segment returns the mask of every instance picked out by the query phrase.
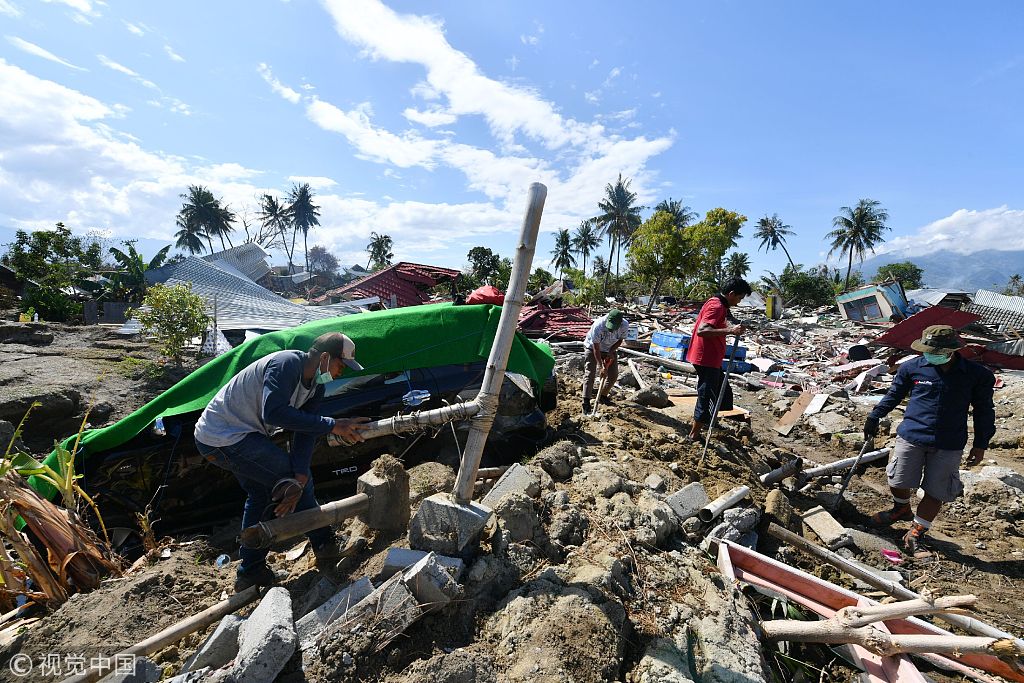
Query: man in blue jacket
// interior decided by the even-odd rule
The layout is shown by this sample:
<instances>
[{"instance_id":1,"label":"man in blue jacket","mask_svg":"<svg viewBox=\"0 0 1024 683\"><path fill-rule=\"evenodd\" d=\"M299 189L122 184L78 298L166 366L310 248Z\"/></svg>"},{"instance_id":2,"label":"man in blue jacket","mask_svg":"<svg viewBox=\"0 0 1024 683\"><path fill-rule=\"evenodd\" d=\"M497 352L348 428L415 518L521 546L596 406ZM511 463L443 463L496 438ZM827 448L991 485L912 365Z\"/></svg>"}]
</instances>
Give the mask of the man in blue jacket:
<instances>
[{"instance_id":1,"label":"man in blue jacket","mask_svg":"<svg viewBox=\"0 0 1024 683\"><path fill-rule=\"evenodd\" d=\"M196 425L195 440L198 451L214 464L233 473L247 495L242 520L242 529L261 523L272 511L277 517L316 507L310 468L314 442L319 435L334 434L349 442L362 441L361 430L366 418L337 419L320 415L317 410L324 395L324 385L340 376L346 367L356 371L364 369L355 359L355 344L348 336L333 331L318 337L308 351L284 350L266 356L249 365L224 385L204 410ZM240 562L235 583L236 593L253 585L267 586L275 583L275 576L266 563L267 550L243 548L239 550ZM338 561L339 550L331 529L327 527L309 532L308 537L319 566ZM293 432L289 452L276 445L271 437L284 429Z\"/></svg>"},{"instance_id":2,"label":"man in blue jacket","mask_svg":"<svg viewBox=\"0 0 1024 683\"><path fill-rule=\"evenodd\" d=\"M973 406L974 440L965 464L969 467L980 463L995 431L993 396L995 379L993 373L977 363L964 359L956 350L962 346L954 328L936 324L925 329L921 338L910 346L924 355L901 364L888 392L866 419L864 430L865 439L877 436L879 421L909 395L909 400L887 468L888 481L893 499L893 509L874 514L871 521L886 526L900 520L912 521L912 526L903 539L906 547L912 551L921 543L943 504L955 500L963 491L959 470L964 449L968 440L967 421L968 409ZM915 513L911 509L911 496L920 487L926 492Z\"/></svg>"}]
</instances>

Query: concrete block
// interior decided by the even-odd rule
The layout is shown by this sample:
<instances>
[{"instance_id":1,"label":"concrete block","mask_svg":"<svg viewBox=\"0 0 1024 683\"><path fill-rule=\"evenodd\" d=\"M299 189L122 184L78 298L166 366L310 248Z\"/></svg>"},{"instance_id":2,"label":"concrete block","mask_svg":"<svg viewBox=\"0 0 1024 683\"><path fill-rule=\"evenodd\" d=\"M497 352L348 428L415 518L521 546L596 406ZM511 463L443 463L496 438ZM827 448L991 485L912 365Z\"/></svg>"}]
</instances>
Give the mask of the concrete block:
<instances>
[{"instance_id":1,"label":"concrete block","mask_svg":"<svg viewBox=\"0 0 1024 683\"><path fill-rule=\"evenodd\" d=\"M790 502L784 493L778 489L773 489L767 493L765 501L765 516L771 521L791 531L798 532L797 517Z\"/></svg>"},{"instance_id":2,"label":"concrete block","mask_svg":"<svg viewBox=\"0 0 1024 683\"><path fill-rule=\"evenodd\" d=\"M392 456L385 455L375 461L372 469L359 477L357 481L357 493L365 493L370 499L369 508L359 515L359 519L372 529L384 531L404 531L409 523L410 513L409 477L399 461Z\"/></svg>"},{"instance_id":3,"label":"concrete block","mask_svg":"<svg viewBox=\"0 0 1024 683\"><path fill-rule=\"evenodd\" d=\"M101 679L99 683L155 683L160 680L162 676L162 672L158 665L153 662L148 658L140 656L135 658L133 671L129 673L112 673Z\"/></svg>"},{"instance_id":4,"label":"concrete block","mask_svg":"<svg viewBox=\"0 0 1024 683\"><path fill-rule=\"evenodd\" d=\"M982 467L979 473L981 478L986 479L990 478L999 480L1006 484L1019 490L1024 491L1024 476L1011 468L998 466L987 465Z\"/></svg>"},{"instance_id":5,"label":"concrete block","mask_svg":"<svg viewBox=\"0 0 1024 683\"><path fill-rule=\"evenodd\" d=\"M710 500L701 482L692 482L668 497L666 501L682 522L696 516L699 510L709 503Z\"/></svg>"},{"instance_id":6,"label":"concrete block","mask_svg":"<svg viewBox=\"0 0 1024 683\"><path fill-rule=\"evenodd\" d=\"M446 494L437 494L422 501L409 526L409 543L413 548L452 556L461 555L475 545L492 514L492 510L486 506L472 501L465 505L459 505Z\"/></svg>"},{"instance_id":7,"label":"concrete block","mask_svg":"<svg viewBox=\"0 0 1024 683\"><path fill-rule=\"evenodd\" d=\"M882 550L891 550L900 551L899 545L894 542L876 535L856 529L846 529L853 541L853 545L865 555L875 557L879 556Z\"/></svg>"},{"instance_id":8,"label":"concrete block","mask_svg":"<svg viewBox=\"0 0 1024 683\"><path fill-rule=\"evenodd\" d=\"M339 588L337 583L327 577L323 577L315 585L301 596L297 598L293 599L293 615L296 622L310 612L323 604L338 592Z\"/></svg>"},{"instance_id":9,"label":"concrete block","mask_svg":"<svg viewBox=\"0 0 1024 683\"><path fill-rule=\"evenodd\" d=\"M338 637L342 638L358 627L365 634L387 634L392 637L403 632L423 614L419 602L403 582L401 574L396 574L376 589L367 597L349 609L344 620L336 620L329 626L322 639L322 649L326 651L331 649L331 641ZM310 648L304 654L316 652Z\"/></svg>"},{"instance_id":10,"label":"concrete block","mask_svg":"<svg viewBox=\"0 0 1024 683\"><path fill-rule=\"evenodd\" d=\"M657 492L663 491L666 487L666 480L661 476L657 474L651 474L643 482L645 487Z\"/></svg>"},{"instance_id":11,"label":"concrete block","mask_svg":"<svg viewBox=\"0 0 1024 683\"><path fill-rule=\"evenodd\" d=\"M406 570L422 560L430 554L426 551L403 548L391 547L387 553L381 574L382 578L388 578L398 572ZM444 556L434 553L435 558L448 572L456 581L460 580L465 568L465 563L461 558Z\"/></svg>"},{"instance_id":12,"label":"concrete block","mask_svg":"<svg viewBox=\"0 0 1024 683\"><path fill-rule=\"evenodd\" d=\"M328 626L335 621L345 616L350 609L359 602L368 597L373 591L373 586L368 577L363 577L339 591L323 604L304 616L296 622L295 628L299 641L300 649L305 650L313 645L317 636Z\"/></svg>"},{"instance_id":13,"label":"concrete block","mask_svg":"<svg viewBox=\"0 0 1024 683\"><path fill-rule=\"evenodd\" d=\"M164 680L163 683L199 683L205 680L212 670L208 667L180 674L171 678Z\"/></svg>"},{"instance_id":14,"label":"concrete block","mask_svg":"<svg viewBox=\"0 0 1024 683\"><path fill-rule=\"evenodd\" d=\"M444 565L440 562L436 553L429 553L402 574L402 580L405 585L416 598L425 612L440 610L453 600L458 599L463 593L462 588L453 578Z\"/></svg>"},{"instance_id":15,"label":"concrete block","mask_svg":"<svg viewBox=\"0 0 1024 683\"><path fill-rule=\"evenodd\" d=\"M827 547L834 550L840 547L852 545L853 540L849 530L844 527L827 511L820 505L806 512L802 518L805 525L812 530Z\"/></svg>"},{"instance_id":16,"label":"concrete block","mask_svg":"<svg viewBox=\"0 0 1024 683\"><path fill-rule=\"evenodd\" d=\"M238 635L240 627L245 620L233 614L229 614L222 619L212 634L203 642L192 656L187 659L180 673L186 673L208 667L212 669L217 669L231 662L238 655Z\"/></svg>"},{"instance_id":17,"label":"concrete block","mask_svg":"<svg viewBox=\"0 0 1024 683\"><path fill-rule=\"evenodd\" d=\"M510 493L520 493L536 499L540 493L540 481L527 467L516 462L497 480L492 488L484 497L482 503L489 508L494 508L503 497Z\"/></svg>"},{"instance_id":18,"label":"concrete block","mask_svg":"<svg viewBox=\"0 0 1024 683\"><path fill-rule=\"evenodd\" d=\"M266 594L257 607L241 626L239 632L239 653L229 674L236 679L248 683L272 683L296 650L297 639L294 627L291 597L284 587L272 587Z\"/></svg>"}]
</instances>

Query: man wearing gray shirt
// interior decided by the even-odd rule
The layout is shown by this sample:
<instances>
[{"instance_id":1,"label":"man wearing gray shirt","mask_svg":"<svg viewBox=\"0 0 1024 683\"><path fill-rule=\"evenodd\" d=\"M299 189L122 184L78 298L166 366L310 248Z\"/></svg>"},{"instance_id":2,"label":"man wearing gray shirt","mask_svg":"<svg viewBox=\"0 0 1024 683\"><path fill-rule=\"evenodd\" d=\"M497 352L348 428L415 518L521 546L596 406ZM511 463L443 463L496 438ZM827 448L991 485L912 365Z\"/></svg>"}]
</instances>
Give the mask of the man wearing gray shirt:
<instances>
[{"instance_id":1,"label":"man wearing gray shirt","mask_svg":"<svg viewBox=\"0 0 1024 683\"><path fill-rule=\"evenodd\" d=\"M355 359L355 343L338 331L318 336L308 352L284 349L253 362L225 384L204 410L195 427L196 449L212 463L233 473L247 495L242 522L243 530L264 520L272 508L277 517L316 507L310 467L316 437L332 433L349 442L363 441L360 431L367 418L337 419L320 415L317 410L324 395L324 385L340 376L346 367L360 372L363 368ZM242 547L239 552L240 562L235 583L236 593L253 585L267 586L275 582L275 576L266 564L267 551ZM339 551L331 529L325 526L307 534L319 565L339 559ZM293 432L290 451L286 451L273 442L272 435L284 430Z\"/></svg>"}]
</instances>

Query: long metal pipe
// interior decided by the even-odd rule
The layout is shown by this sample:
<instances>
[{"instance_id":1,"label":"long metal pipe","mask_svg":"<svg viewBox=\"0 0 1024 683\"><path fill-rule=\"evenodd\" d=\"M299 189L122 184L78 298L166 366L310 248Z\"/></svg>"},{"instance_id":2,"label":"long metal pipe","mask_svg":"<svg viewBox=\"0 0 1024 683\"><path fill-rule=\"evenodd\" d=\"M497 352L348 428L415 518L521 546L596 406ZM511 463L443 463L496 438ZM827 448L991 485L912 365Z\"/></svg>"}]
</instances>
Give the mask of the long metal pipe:
<instances>
[{"instance_id":1,"label":"long metal pipe","mask_svg":"<svg viewBox=\"0 0 1024 683\"><path fill-rule=\"evenodd\" d=\"M527 205L523 220L509 285L502 309L495 338L491 348L480 392L475 400L480 410L471 422L470 429L453 493L457 503L466 504L471 500L485 443L495 416L505 371L525 294L547 191L543 184L533 183L529 188Z\"/></svg>"},{"instance_id":2,"label":"long metal pipe","mask_svg":"<svg viewBox=\"0 0 1024 683\"><path fill-rule=\"evenodd\" d=\"M726 510L736 504L741 500L749 495L750 491L749 486L738 486L727 492L705 506L698 511L698 517L701 522L708 523L712 521Z\"/></svg>"},{"instance_id":3,"label":"long metal pipe","mask_svg":"<svg viewBox=\"0 0 1024 683\"><path fill-rule=\"evenodd\" d=\"M265 549L275 542L298 536L314 529L340 523L363 512L369 508L370 499L366 493L358 493L350 497L329 503L323 506L290 514L246 528L241 533L241 543L244 547L252 549Z\"/></svg>"},{"instance_id":4,"label":"long metal pipe","mask_svg":"<svg viewBox=\"0 0 1024 683\"><path fill-rule=\"evenodd\" d=\"M364 439L370 439L385 436L418 431L426 427L443 425L453 421L469 419L479 413L481 406L475 397L473 400L454 404L435 409L396 416L367 423L361 433ZM329 434L328 442L331 446L341 445L343 441Z\"/></svg>"},{"instance_id":5,"label":"long metal pipe","mask_svg":"<svg viewBox=\"0 0 1024 683\"><path fill-rule=\"evenodd\" d=\"M797 457L784 465L760 476L759 478L762 484L767 486L778 482L788 477L793 476L801 469L803 462L803 458Z\"/></svg>"},{"instance_id":6,"label":"long metal pipe","mask_svg":"<svg viewBox=\"0 0 1024 683\"><path fill-rule=\"evenodd\" d=\"M840 470L847 469L853 465L859 458L855 456L832 463L804 470L801 474L801 480L805 481L833 473ZM887 447L881 449L869 452L860 457L860 463L864 464L878 460L888 455L891 449Z\"/></svg>"},{"instance_id":7,"label":"long metal pipe","mask_svg":"<svg viewBox=\"0 0 1024 683\"><path fill-rule=\"evenodd\" d=\"M869 585L895 597L908 600L923 598L920 594L865 570L833 552L810 542L800 536L772 523L768 529L768 535L787 543L811 556L828 563L863 581ZM974 618L957 614L945 613L936 616L950 624L958 626L973 634L1001 639L1012 639L1018 647L1024 648L1024 640Z\"/></svg>"}]
</instances>

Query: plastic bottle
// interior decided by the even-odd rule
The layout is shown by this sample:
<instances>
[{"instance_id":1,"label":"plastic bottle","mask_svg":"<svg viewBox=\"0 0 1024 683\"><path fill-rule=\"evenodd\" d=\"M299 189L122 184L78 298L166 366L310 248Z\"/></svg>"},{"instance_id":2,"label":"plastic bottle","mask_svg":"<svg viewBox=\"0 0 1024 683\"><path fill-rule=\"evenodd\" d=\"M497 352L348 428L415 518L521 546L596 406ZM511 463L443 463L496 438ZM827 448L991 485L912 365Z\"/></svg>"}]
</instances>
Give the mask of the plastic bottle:
<instances>
[{"instance_id":1,"label":"plastic bottle","mask_svg":"<svg viewBox=\"0 0 1024 683\"><path fill-rule=\"evenodd\" d=\"M166 434L166 432L163 421L161 417L156 418L154 425L154 433L158 435L162 436Z\"/></svg>"},{"instance_id":2,"label":"plastic bottle","mask_svg":"<svg viewBox=\"0 0 1024 683\"><path fill-rule=\"evenodd\" d=\"M216 558L215 563L215 567L218 569L223 569L227 567L230 563L230 559L229 555L225 554L221 554Z\"/></svg>"},{"instance_id":3,"label":"plastic bottle","mask_svg":"<svg viewBox=\"0 0 1024 683\"><path fill-rule=\"evenodd\" d=\"M34 313L33 316L33 322L37 322L36 323L40 320L39 319L38 313Z\"/></svg>"}]
</instances>

